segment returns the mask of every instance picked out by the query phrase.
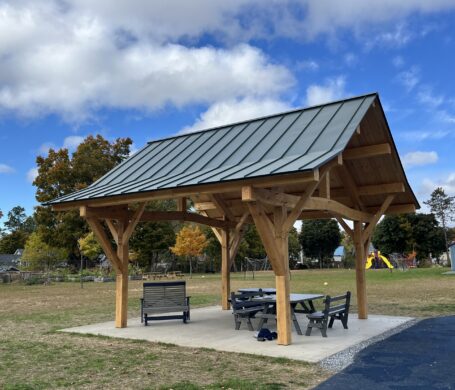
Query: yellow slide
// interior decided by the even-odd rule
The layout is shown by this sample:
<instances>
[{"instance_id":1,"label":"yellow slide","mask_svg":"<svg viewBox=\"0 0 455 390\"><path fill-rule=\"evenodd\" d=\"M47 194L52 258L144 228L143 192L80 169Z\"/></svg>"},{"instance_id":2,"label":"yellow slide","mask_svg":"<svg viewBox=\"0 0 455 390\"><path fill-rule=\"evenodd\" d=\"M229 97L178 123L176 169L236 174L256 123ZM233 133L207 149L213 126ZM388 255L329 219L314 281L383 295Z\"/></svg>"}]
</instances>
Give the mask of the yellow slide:
<instances>
[{"instance_id":1,"label":"yellow slide","mask_svg":"<svg viewBox=\"0 0 455 390\"><path fill-rule=\"evenodd\" d=\"M369 269L372 267L374 258L375 258L375 253L373 252L372 251L367 259L367 260L365 268L368 269ZM392 264L389 262L387 258L381 255L380 251L377 251L377 257L383 261L387 266L389 269L393 269L394 268Z\"/></svg>"}]
</instances>

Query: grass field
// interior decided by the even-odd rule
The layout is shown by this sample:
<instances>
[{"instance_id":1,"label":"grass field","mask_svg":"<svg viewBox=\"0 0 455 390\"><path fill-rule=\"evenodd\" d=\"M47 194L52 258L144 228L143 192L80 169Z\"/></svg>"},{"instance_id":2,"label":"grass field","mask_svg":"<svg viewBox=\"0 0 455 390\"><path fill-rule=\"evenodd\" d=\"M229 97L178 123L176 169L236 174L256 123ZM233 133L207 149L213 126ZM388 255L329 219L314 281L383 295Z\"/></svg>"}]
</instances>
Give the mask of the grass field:
<instances>
[{"instance_id":1,"label":"grass field","mask_svg":"<svg viewBox=\"0 0 455 390\"><path fill-rule=\"evenodd\" d=\"M55 283L47 286L27 286L20 284L0 284L0 389L6 389L104 388L117 389L299 389L311 388L331 375L316 365L282 359L262 358L257 356L228 353L205 349L195 349L157 343L75 335L55 332L62 328L111 320L114 316L115 283L86 283L83 290L78 283ZM441 275L443 269L428 269L415 269L406 272L381 270L367 272L369 313L423 317L455 314L455 277ZM292 271L291 291L299 292L334 294L350 289L354 294L352 311L355 312L355 272L350 270ZM193 307L219 303L220 275L195 275L187 281ZM245 281L243 274L232 274L232 290L242 287L274 287L274 279L270 272L256 273L254 281L250 273ZM141 294L141 282L130 282L129 316L136 318L139 314L138 298Z\"/></svg>"}]
</instances>

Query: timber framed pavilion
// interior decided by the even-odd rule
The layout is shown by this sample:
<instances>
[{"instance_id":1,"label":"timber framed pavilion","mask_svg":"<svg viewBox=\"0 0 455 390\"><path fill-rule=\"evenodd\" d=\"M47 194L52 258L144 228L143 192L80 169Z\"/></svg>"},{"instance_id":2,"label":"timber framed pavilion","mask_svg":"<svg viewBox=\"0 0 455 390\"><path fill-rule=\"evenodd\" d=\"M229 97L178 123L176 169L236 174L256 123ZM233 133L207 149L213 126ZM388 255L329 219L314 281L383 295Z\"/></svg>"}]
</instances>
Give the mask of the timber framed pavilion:
<instances>
[{"instance_id":1,"label":"timber framed pavilion","mask_svg":"<svg viewBox=\"0 0 455 390\"><path fill-rule=\"evenodd\" d=\"M374 93L326 104L163 139L151 142L90 186L78 192L60 197L48 203L56 212L77 208L95 234L116 272L116 327L127 327L129 240L137 224L143 221L181 220L210 226L221 244L222 256L221 284L222 310L229 310L230 270L246 225L255 224L272 266L276 280L278 345L291 345L291 314L289 300L290 287L288 253L288 233L297 219L335 218L354 241L356 256L356 278L358 317L363 320L368 318L365 272L365 261L373 230L383 214L414 212L419 205L406 178L378 95ZM178 211L146 211L147 201L175 198ZM190 210L187 202L190 198L196 210ZM345 220L353 221L353 228Z\"/></svg>"}]
</instances>

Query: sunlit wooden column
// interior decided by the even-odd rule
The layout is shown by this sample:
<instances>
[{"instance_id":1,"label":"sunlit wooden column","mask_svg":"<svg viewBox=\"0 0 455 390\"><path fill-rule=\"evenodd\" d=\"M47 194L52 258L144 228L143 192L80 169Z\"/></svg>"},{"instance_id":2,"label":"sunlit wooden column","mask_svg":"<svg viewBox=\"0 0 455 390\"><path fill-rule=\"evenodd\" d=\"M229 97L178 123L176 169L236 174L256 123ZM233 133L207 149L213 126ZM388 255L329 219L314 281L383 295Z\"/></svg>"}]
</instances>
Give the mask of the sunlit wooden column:
<instances>
[{"instance_id":1,"label":"sunlit wooden column","mask_svg":"<svg viewBox=\"0 0 455 390\"><path fill-rule=\"evenodd\" d=\"M292 343L291 330L291 317L290 294L289 260L288 249L288 232L283 230L283 225L287 215L286 209L283 207L275 207L274 214L275 239L278 258L277 261L281 266L275 277L276 281L277 311L277 328L278 332L277 344L282 345L288 345Z\"/></svg>"},{"instance_id":2,"label":"sunlit wooden column","mask_svg":"<svg viewBox=\"0 0 455 390\"><path fill-rule=\"evenodd\" d=\"M229 237L229 233L228 229L221 229L221 249L222 253L221 270L222 281L221 294L222 300L221 305L223 310L229 310L230 308L229 298L230 292L230 268L231 264L230 259Z\"/></svg>"},{"instance_id":3,"label":"sunlit wooden column","mask_svg":"<svg viewBox=\"0 0 455 390\"><path fill-rule=\"evenodd\" d=\"M362 238L362 222L358 221L354 221L354 226L353 237L355 248L355 257L356 279L357 298L358 314L358 319L368 319L367 304L366 284L365 269L365 261L366 259L364 242Z\"/></svg>"},{"instance_id":4,"label":"sunlit wooden column","mask_svg":"<svg viewBox=\"0 0 455 390\"><path fill-rule=\"evenodd\" d=\"M128 256L129 249L128 240L124 239L125 230L127 223L126 221L119 221L117 225L117 255L120 262L120 268L116 274L116 307L115 326L118 328L125 328L127 324L128 296L128 265L129 261Z\"/></svg>"}]
</instances>

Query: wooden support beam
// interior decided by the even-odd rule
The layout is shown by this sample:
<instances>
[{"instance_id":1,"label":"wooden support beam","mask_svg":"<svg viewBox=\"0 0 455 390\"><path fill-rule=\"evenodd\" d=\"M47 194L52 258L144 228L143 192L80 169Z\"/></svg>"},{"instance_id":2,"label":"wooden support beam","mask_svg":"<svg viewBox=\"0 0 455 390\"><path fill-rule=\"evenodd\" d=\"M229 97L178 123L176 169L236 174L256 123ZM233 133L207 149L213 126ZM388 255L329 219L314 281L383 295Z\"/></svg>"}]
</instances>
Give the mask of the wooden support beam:
<instances>
[{"instance_id":1,"label":"wooden support beam","mask_svg":"<svg viewBox=\"0 0 455 390\"><path fill-rule=\"evenodd\" d=\"M362 222L358 221L354 221L354 236L355 256L356 278L357 299L358 313L358 319L368 319L367 302L366 288L365 267L365 262L366 258L363 240L362 239Z\"/></svg>"},{"instance_id":2,"label":"wooden support beam","mask_svg":"<svg viewBox=\"0 0 455 390\"><path fill-rule=\"evenodd\" d=\"M123 205L112 207L96 207L80 206L80 216L84 218L110 219L118 220L122 220L128 218L128 211L127 206Z\"/></svg>"},{"instance_id":3,"label":"wooden support beam","mask_svg":"<svg viewBox=\"0 0 455 390\"><path fill-rule=\"evenodd\" d=\"M314 191L317 187L320 181L316 181L310 184L309 184L307 188L300 198L296 203L291 211L287 216L283 224L283 228L286 232L290 232L289 231L303 210L306 206L310 198Z\"/></svg>"},{"instance_id":4,"label":"wooden support beam","mask_svg":"<svg viewBox=\"0 0 455 390\"><path fill-rule=\"evenodd\" d=\"M128 277L129 249L128 240L125 240L125 236L127 224L127 220L117 222L117 229L119 243L117 247L117 255L121 265L120 269L116 274L116 313L115 324L117 328L125 328L127 324L128 296Z\"/></svg>"},{"instance_id":5,"label":"wooden support beam","mask_svg":"<svg viewBox=\"0 0 455 390\"><path fill-rule=\"evenodd\" d=\"M120 272L122 268L121 260L120 260L112 246L110 241L107 236L102 225L101 225L100 221L95 218L86 218L87 222L94 234L103 250L110 261L113 267L116 272Z\"/></svg>"},{"instance_id":6,"label":"wooden support beam","mask_svg":"<svg viewBox=\"0 0 455 390\"><path fill-rule=\"evenodd\" d=\"M230 209L226 204L223 198L218 194L211 194L210 197L217 209L227 220L234 221L235 219L234 215Z\"/></svg>"},{"instance_id":7,"label":"wooden support beam","mask_svg":"<svg viewBox=\"0 0 455 390\"><path fill-rule=\"evenodd\" d=\"M386 214L388 215L393 214L412 213L416 211L416 209L415 204L396 204L394 205L390 205L387 209L385 213ZM367 207L367 211L370 212L375 212L376 209L377 211L378 206L374 206L376 207Z\"/></svg>"},{"instance_id":8,"label":"wooden support beam","mask_svg":"<svg viewBox=\"0 0 455 390\"><path fill-rule=\"evenodd\" d=\"M187 198L185 197L181 197L177 198L177 211L184 212L188 211L187 210Z\"/></svg>"},{"instance_id":9,"label":"wooden support beam","mask_svg":"<svg viewBox=\"0 0 455 390\"><path fill-rule=\"evenodd\" d=\"M364 204L360 198L360 194L359 194L357 185L348 168L344 165L339 168L338 173L344 186L346 190L347 194L351 199L356 208L360 209L364 211L365 207Z\"/></svg>"},{"instance_id":10,"label":"wooden support beam","mask_svg":"<svg viewBox=\"0 0 455 390\"><path fill-rule=\"evenodd\" d=\"M381 217L386 211L389 206L393 200L395 195L388 195L381 206L376 212L372 218L368 221L368 226L363 230L362 235L362 239L364 243L369 240L374 228Z\"/></svg>"},{"instance_id":11,"label":"wooden support beam","mask_svg":"<svg viewBox=\"0 0 455 390\"><path fill-rule=\"evenodd\" d=\"M277 305L276 310L278 335L277 344L282 345L290 345L292 340L291 335L291 310L289 297L290 293L289 263L288 242L288 232L283 229L283 225L287 217L287 208L283 207L275 207L273 223L275 228L275 244L280 257L279 260L284 270L284 275L276 275L276 287Z\"/></svg>"},{"instance_id":12,"label":"wooden support beam","mask_svg":"<svg viewBox=\"0 0 455 390\"><path fill-rule=\"evenodd\" d=\"M357 186L357 192L359 196L373 196L387 194L401 193L405 192L405 185L401 182L394 183L386 183L374 185L364 186ZM334 198L345 197L349 196L349 193L346 188L335 188L331 189L331 193Z\"/></svg>"},{"instance_id":13,"label":"wooden support beam","mask_svg":"<svg viewBox=\"0 0 455 390\"><path fill-rule=\"evenodd\" d=\"M276 247L274 230L275 228L265 212L259 203L251 202L247 202L251 214L255 223L257 229L267 253L273 269L276 275L284 275L286 271L283 267L280 261L280 254Z\"/></svg>"},{"instance_id":14,"label":"wooden support beam","mask_svg":"<svg viewBox=\"0 0 455 390\"><path fill-rule=\"evenodd\" d=\"M222 285L221 292L222 300L221 305L223 310L230 310L229 294L230 296L230 267L231 263L230 260L229 235L229 231L226 229L222 229L221 234L221 246L222 256L221 267Z\"/></svg>"},{"instance_id":15,"label":"wooden support beam","mask_svg":"<svg viewBox=\"0 0 455 390\"><path fill-rule=\"evenodd\" d=\"M311 197L308 201L305 206L306 209L317 210L321 210L328 211L336 215L349 219L359 221L367 221L371 219L372 215L368 213L358 210L353 209L343 204L336 201L317 197Z\"/></svg>"},{"instance_id":16,"label":"wooden support beam","mask_svg":"<svg viewBox=\"0 0 455 390\"><path fill-rule=\"evenodd\" d=\"M235 227L236 223L231 221L225 221L213 218L203 216L203 215L192 213L176 211L144 211L141 218L141 221L161 221L168 220L187 221L219 228L226 228Z\"/></svg>"},{"instance_id":17,"label":"wooden support beam","mask_svg":"<svg viewBox=\"0 0 455 390\"><path fill-rule=\"evenodd\" d=\"M146 205L145 201L144 203L140 204L138 208L134 213L123 234L122 239L122 244L125 245L127 244L135 228L139 222L140 221L145 209Z\"/></svg>"},{"instance_id":18,"label":"wooden support beam","mask_svg":"<svg viewBox=\"0 0 455 390\"><path fill-rule=\"evenodd\" d=\"M345 221L340 217L337 216L335 217L338 222L343 228L346 233L353 238L354 237L354 233L353 231Z\"/></svg>"},{"instance_id":19,"label":"wooden support beam","mask_svg":"<svg viewBox=\"0 0 455 390\"><path fill-rule=\"evenodd\" d=\"M119 241L118 240L118 235L117 228L114 222L114 220L109 219L105 219L106 223L116 244L118 245Z\"/></svg>"},{"instance_id":20,"label":"wooden support beam","mask_svg":"<svg viewBox=\"0 0 455 390\"><path fill-rule=\"evenodd\" d=\"M277 175L218 183L205 184L168 189L157 190L145 192L112 196L108 196L103 198L66 202L52 205L53 211L63 211L82 206L97 207L148 201L153 200L171 199L181 197L190 197L196 194L205 194L235 192L240 190L245 186L268 187L311 182L315 180L319 180L319 170L315 169L311 171Z\"/></svg>"},{"instance_id":21,"label":"wooden support beam","mask_svg":"<svg viewBox=\"0 0 455 390\"><path fill-rule=\"evenodd\" d=\"M319 197L330 199L331 198L330 183L330 172L327 172L321 180L321 181L318 188L319 190Z\"/></svg>"},{"instance_id":22,"label":"wooden support beam","mask_svg":"<svg viewBox=\"0 0 455 390\"><path fill-rule=\"evenodd\" d=\"M351 160L364 158L368 158L374 156L386 155L391 154L391 147L389 143L378 144L358 147L344 150L343 155L343 160Z\"/></svg>"}]
</instances>

